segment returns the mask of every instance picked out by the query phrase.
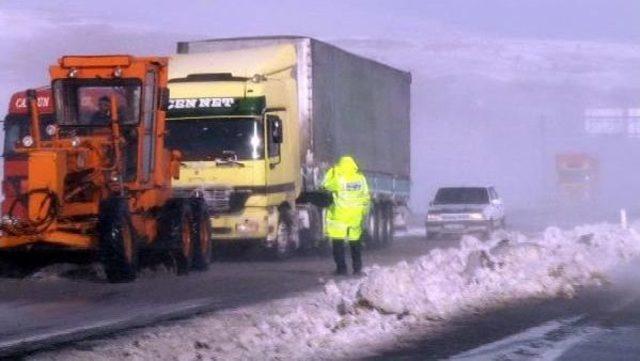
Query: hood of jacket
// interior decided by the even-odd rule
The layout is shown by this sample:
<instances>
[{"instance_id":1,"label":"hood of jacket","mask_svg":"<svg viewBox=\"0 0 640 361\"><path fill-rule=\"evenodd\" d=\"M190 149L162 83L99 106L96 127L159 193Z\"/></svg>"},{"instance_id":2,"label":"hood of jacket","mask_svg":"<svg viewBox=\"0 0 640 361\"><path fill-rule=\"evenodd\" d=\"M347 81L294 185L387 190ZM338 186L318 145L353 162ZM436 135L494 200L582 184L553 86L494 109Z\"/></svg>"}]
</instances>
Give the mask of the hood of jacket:
<instances>
[{"instance_id":1,"label":"hood of jacket","mask_svg":"<svg viewBox=\"0 0 640 361\"><path fill-rule=\"evenodd\" d=\"M342 156L339 160L335 168L338 173L343 174L353 174L357 173L359 169L353 157L349 156Z\"/></svg>"}]
</instances>

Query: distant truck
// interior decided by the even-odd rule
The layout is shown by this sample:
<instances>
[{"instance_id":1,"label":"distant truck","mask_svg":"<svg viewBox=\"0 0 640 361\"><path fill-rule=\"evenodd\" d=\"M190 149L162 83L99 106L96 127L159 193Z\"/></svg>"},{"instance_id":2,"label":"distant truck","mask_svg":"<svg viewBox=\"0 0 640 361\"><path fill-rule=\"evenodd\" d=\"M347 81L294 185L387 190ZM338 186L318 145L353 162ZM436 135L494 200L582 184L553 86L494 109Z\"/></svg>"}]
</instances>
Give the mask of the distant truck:
<instances>
[{"instance_id":1,"label":"distant truck","mask_svg":"<svg viewBox=\"0 0 640 361\"><path fill-rule=\"evenodd\" d=\"M2 204L2 215L8 215L11 211L15 216L22 217L26 215L26 204L17 200L18 195L26 192L27 168L28 168L27 155L23 153L17 153L15 149L26 135L30 134L30 116L28 99L26 91L21 91L13 94L10 100L8 112L4 121L3 171L2 188L3 199ZM43 87L36 90L37 105L40 113L41 134L45 140L50 137L46 130L49 125L54 123L54 104L50 87Z\"/></svg>"},{"instance_id":2,"label":"distant truck","mask_svg":"<svg viewBox=\"0 0 640 361\"><path fill-rule=\"evenodd\" d=\"M392 242L394 208L407 205L410 187L410 74L372 60L357 56L323 42L305 37L286 36L280 37L219 39L178 43L178 54L170 62L170 103L168 111L168 141L171 148L181 150L183 156L179 179L172 184L177 191L203 195L212 213L213 238L217 244L249 240L259 241L279 258L284 258L300 247L308 248L321 245L323 241L322 205L327 200L319 190L325 171L343 154L354 155L368 180L374 201L367 224L367 241L379 246Z\"/></svg>"},{"instance_id":3,"label":"distant truck","mask_svg":"<svg viewBox=\"0 0 640 361\"><path fill-rule=\"evenodd\" d=\"M587 201L593 199L597 185L598 171L598 163L596 159L585 153L561 153L556 155L555 159L558 190L562 198L566 200L577 201Z\"/></svg>"}]
</instances>

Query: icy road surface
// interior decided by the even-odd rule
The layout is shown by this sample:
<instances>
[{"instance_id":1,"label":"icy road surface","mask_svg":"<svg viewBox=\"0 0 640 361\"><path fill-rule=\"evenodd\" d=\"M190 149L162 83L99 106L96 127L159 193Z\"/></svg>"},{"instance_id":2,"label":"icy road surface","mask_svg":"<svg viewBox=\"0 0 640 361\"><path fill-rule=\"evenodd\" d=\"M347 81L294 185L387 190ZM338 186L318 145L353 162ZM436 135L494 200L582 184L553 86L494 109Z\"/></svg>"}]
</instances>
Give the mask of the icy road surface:
<instances>
[{"instance_id":1,"label":"icy road surface","mask_svg":"<svg viewBox=\"0 0 640 361\"><path fill-rule=\"evenodd\" d=\"M203 273L194 272L185 277L176 276L166 271L145 271L137 281L129 284L109 284L97 278L84 279L60 277L61 273L73 269L73 265L55 265L29 278L20 280L0 278L0 357L12 348L21 349L21 342L26 341L37 347L46 346L53 336L59 341L71 340L115 330L144 325L171 318L190 316L194 310L213 311L228 309L285 297L297 292L321 288L323 280L331 279L334 268L332 258L319 257L299 257L283 262L231 261L215 262L208 271ZM367 251L364 256L365 264L393 264L403 259L412 259L436 247L456 246L457 241L444 241L427 244L422 237L399 238L390 249Z\"/></svg>"},{"instance_id":2,"label":"icy road surface","mask_svg":"<svg viewBox=\"0 0 640 361\"><path fill-rule=\"evenodd\" d=\"M322 290L302 292L287 298L221 311L195 319L133 331L115 337L31 356L32 360L74 360L147 359L162 360L235 359L240 360L287 359L297 360L407 357L411 359L432 359L443 349L455 350L454 345L428 343L431 353L419 348L409 349L408 354L384 352L398 349L409 340L421 335L427 338L445 334L457 320L463 324L482 315L511 311L523 307L514 317L522 317L527 313L544 314L545 302L560 302L564 299L593 306L576 313L569 308L558 313L557 317L535 323L516 332L508 333L510 326L499 328L508 332L501 337L487 337L483 343L469 344L453 353L439 355L461 359L555 359L604 330L591 313L603 305L614 306L607 311L595 314L614 314L631 304L637 304L637 298L625 298L628 302L597 302L611 293L589 297L589 290L602 290L618 281L616 273L620 266L632 263L640 254L640 236L634 229L626 230L616 225L599 224L566 231L550 227L540 236L529 237L515 232L498 234L492 240L481 242L471 237L464 238L458 247L434 249L424 256L392 265L370 267L363 278L326 282ZM452 344L470 334L478 340L486 335L481 316L476 327L459 328L449 340Z\"/></svg>"}]
</instances>

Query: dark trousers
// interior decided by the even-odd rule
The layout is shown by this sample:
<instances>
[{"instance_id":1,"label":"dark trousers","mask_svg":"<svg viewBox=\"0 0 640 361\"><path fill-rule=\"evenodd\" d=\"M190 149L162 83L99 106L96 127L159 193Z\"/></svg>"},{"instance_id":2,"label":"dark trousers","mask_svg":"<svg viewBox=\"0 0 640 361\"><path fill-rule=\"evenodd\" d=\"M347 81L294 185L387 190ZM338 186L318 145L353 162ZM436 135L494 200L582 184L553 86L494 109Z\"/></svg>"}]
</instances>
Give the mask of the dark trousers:
<instances>
[{"instance_id":1,"label":"dark trousers","mask_svg":"<svg viewBox=\"0 0 640 361\"><path fill-rule=\"evenodd\" d=\"M336 265L336 273L347 274L347 268L345 256L345 240L341 239L332 239L333 255ZM360 272L362 268L362 264L361 255L362 246L360 241L348 241L349 246L352 260L352 264L354 273Z\"/></svg>"}]
</instances>

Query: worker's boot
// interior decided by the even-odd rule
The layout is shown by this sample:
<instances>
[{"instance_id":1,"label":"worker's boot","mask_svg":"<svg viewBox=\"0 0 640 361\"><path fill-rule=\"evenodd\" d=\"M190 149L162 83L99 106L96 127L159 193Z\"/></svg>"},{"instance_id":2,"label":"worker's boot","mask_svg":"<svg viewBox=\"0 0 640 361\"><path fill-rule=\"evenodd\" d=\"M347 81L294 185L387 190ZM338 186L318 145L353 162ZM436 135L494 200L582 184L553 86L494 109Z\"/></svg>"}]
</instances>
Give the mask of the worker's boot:
<instances>
[{"instance_id":1,"label":"worker's boot","mask_svg":"<svg viewBox=\"0 0 640 361\"><path fill-rule=\"evenodd\" d=\"M333 254L334 260L336 264L336 268L335 275L347 275L347 269L345 257L345 245L343 240L337 239L332 239Z\"/></svg>"},{"instance_id":2,"label":"worker's boot","mask_svg":"<svg viewBox=\"0 0 640 361\"><path fill-rule=\"evenodd\" d=\"M360 241L350 241L350 249L352 261L353 271L353 275L358 275L362 274L362 261L361 256L362 246Z\"/></svg>"}]
</instances>

